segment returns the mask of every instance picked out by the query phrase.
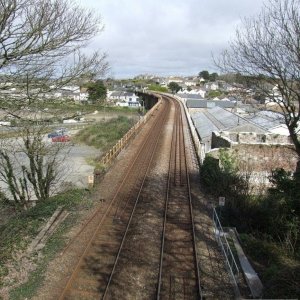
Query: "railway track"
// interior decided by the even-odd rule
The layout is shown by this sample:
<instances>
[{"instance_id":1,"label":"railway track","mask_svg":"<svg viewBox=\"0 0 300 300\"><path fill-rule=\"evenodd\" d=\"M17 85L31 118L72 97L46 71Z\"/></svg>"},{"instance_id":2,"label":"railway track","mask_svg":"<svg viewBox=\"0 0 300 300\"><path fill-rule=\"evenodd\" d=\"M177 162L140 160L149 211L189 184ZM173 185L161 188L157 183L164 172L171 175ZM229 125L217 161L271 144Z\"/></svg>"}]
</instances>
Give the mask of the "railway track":
<instances>
[{"instance_id":1,"label":"railway track","mask_svg":"<svg viewBox=\"0 0 300 300\"><path fill-rule=\"evenodd\" d=\"M156 134L159 129L164 123L169 104L165 103L158 116L157 119L144 142L132 164L129 168L126 176L114 196L104 214L97 215L99 222L97 227L86 246L75 267L66 285L61 294L59 299L100 299L104 297L112 275L114 271L115 262L119 252L130 223L131 217L138 200L139 194L142 188L159 138Z\"/></svg>"},{"instance_id":2,"label":"railway track","mask_svg":"<svg viewBox=\"0 0 300 300\"><path fill-rule=\"evenodd\" d=\"M106 208L103 212L98 212L92 217L98 219L98 224L87 242L81 254L58 299L202 299L202 281L198 267L199 261L197 257L190 177L195 175L191 171L191 142L184 114L180 103L169 97L164 96L163 104L149 133L128 169L123 179ZM166 154L166 165L161 178L152 173L162 148Z\"/></svg>"},{"instance_id":3,"label":"railway track","mask_svg":"<svg viewBox=\"0 0 300 300\"><path fill-rule=\"evenodd\" d=\"M160 266L157 294L157 299L202 299L199 274L195 244L195 232L193 218L193 212L191 198L191 192L189 180L189 167L187 161L187 154L185 148L185 137L183 127L183 117L181 108L179 103L176 103L175 118L170 155L167 185L165 201L165 207Z\"/></svg>"}]
</instances>

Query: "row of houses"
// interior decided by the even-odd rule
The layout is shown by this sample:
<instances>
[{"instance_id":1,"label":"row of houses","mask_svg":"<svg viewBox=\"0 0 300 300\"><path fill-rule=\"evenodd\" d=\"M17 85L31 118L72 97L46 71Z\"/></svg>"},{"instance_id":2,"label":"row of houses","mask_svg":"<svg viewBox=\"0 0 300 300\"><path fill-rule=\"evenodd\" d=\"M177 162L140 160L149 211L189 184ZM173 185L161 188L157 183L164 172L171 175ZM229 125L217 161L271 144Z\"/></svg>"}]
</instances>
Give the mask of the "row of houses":
<instances>
[{"instance_id":1,"label":"row of houses","mask_svg":"<svg viewBox=\"0 0 300 300\"><path fill-rule=\"evenodd\" d=\"M78 103L80 103L88 101L88 96L87 88L76 85L69 85L61 88L57 88L54 86L50 86L48 92L41 92L37 89L35 90L31 90L32 95L36 94L39 98L44 99L57 99L72 100ZM120 106L139 106L139 98L133 92L123 91L108 91L107 96L107 100L113 102ZM4 89L0 89L0 98L25 99L29 96L21 89L16 88L12 85L8 85L9 88Z\"/></svg>"},{"instance_id":2,"label":"row of houses","mask_svg":"<svg viewBox=\"0 0 300 300\"><path fill-rule=\"evenodd\" d=\"M58 99L73 100L76 102L82 102L88 100L88 96L87 89L79 86L73 85L75 86L65 86L61 88L57 88L54 86L49 86L49 91L45 92L42 91L37 88L32 90L31 88L30 93L32 97L36 96L42 99ZM24 89L19 88L8 85L10 88L0 89L0 98L21 99L26 99L28 96Z\"/></svg>"}]
</instances>

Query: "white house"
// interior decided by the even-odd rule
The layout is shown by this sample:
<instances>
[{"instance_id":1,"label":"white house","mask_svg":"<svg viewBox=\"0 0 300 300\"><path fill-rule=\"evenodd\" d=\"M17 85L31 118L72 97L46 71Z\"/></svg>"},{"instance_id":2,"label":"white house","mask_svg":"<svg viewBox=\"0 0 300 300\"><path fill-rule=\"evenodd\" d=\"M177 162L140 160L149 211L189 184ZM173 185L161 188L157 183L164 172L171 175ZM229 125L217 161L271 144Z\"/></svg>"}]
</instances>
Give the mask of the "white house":
<instances>
[{"instance_id":1,"label":"white house","mask_svg":"<svg viewBox=\"0 0 300 300\"><path fill-rule=\"evenodd\" d=\"M79 93L80 91L80 86L63 86L65 87L61 87L61 90L69 91L75 93Z\"/></svg>"},{"instance_id":2,"label":"white house","mask_svg":"<svg viewBox=\"0 0 300 300\"><path fill-rule=\"evenodd\" d=\"M171 82L175 82L179 84L185 83L184 82L183 78L179 77L175 77L171 76L172 77L167 78L167 80L166 80L168 84Z\"/></svg>"},{"instance_id":3,"label":"white house","mask_svg":"<svg viewBox=\"0 0 300 300\"><path fill-rule=\"evenodd\" d=\"M178 92L177 94L181 95L184 94L198 95L202 98L205 98L206 91L200 88L195 88L188 91L187 89L183 89Z\"/></svg>"},{"instance_id":4,"label":"white house","mask_svg":"<svg viewBox=\"0 0 300 300\"><path fill-rule=\"evenodd\" d=\"M125 107L131 107L138 108L142 105L140 103L136 101L132 102L132 101L127 102L123 101L118 101L117 103L116 101L116 106Z\"/></svg>"},{"instance_id":5,"label":"white house","mask_svg":"<svg viewBox=\"0 0 300 300\"><path fill-rule=\"evenodd\" d=\"M187 80L183 83L185 83L185 85L190 87L191 86L197 86L195 85L199 84L199 80Z\"/></svg>"},{"instance_id":6,"label":"white house","mask_svg":"<svg viewBox=\"0 0 300 300\"><path fill-rule=\"evenodd\" d=\"M237 89L233 86L225 82L220 82L221 91L222 90L228 92L236 90Z\"/></svg>"},{"instance_id":7,"label":"white house","mask_svg":"<svg viewBox=\"0 0 300 300\"><path fill-rule=\"evenodd\" d=\"M84 102L88 100L88 95L90 95L86 92L82 92L78 93L74 93L74 101L80 103L80 102Z\"/></svg>"},{"instance_id":8,"label":"white house","mask_svg":"<svg viewBox=\"0 0 300 300\"><path fill-rule=\"evenodd\" d=\"M139 101L139 97L133 93L132 92L128 92L120 91L122 92L116 91L114 92L113 92L109 95L109 99L118 100L118 102L123 102L121 101L128 102L137 102Z\"/></svg>"},{"instance_id":9,"label":"white house","mask_svg":"<svg viewBox=\"0 0 300 300\"><path fill-rule=\"evenodd\" d=\"M217 83L213 82L209 82L205 84L205 89L208 90L217 90L219 87Z\"/></svg>"}]
</instances>

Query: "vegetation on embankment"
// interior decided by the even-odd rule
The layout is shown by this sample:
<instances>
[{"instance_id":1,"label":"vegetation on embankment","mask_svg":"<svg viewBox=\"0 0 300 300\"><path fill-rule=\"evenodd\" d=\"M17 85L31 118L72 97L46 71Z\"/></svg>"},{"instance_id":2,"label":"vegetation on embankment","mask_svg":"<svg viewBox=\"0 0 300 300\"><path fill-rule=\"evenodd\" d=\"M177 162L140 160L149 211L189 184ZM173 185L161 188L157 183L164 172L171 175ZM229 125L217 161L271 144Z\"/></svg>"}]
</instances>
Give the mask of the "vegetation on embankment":
<instances>
[{"instance_id":1,"label":"vegetation on embankment","mask_svg":"<svg viewBox=\"0 0 300 300\"><path fill-rule=\"evenodd\" d=\"M159 85L155 84L151 84L148 88L148 90L152 91L161 92L168 93L169 91L170 90L166 87L163 87Z\"/></svg>"},{"instance_id":2,"label":"vegetation on embankment","mask_svg":"<svg viewBox=\"0 0 300 300\"><path fill-rule=\"evenodd\" d=\"M105 122L97 123L89 126L79 131L77 135L74 137L73 141L86 144L90 146L94 146L104 152L110 149L118 140L122 138L129 129L133 126L135 122L134 120L124 116L120 116L117 118L111 119Z\"/></svg>"},{"instance_id":3,"label":"vegetation on embankment","mask_svg":"<svg viewBox=\"0 0 300 300\"><path fill-rule=\"evenodd\" d=\"M5 222L0 223L0 300L1 298L1 288L5 286L14 286L10 293L10 299L31 299L43 281L45 270L49 262L58 252L62 250L65 244L64 234L73 226L78 222L80 211L93 207L93 202L90 200L91 196L89 191L78 189L71 189L63 193L52 197L47 201L38 202L36 206L26 211L19 212L7 202L4 197L0 204L0 212L10 211L11 215ZM103 152L109 149L134 125L135 121L133 118L122 116L91 125L80 131L76 137L77 141L99 148ZM14 265L23 269L22 262L19 257L28 247L32 240L46 223L55 211L58 206L62 206L70 213L66 220L59 226L47 242L38 258L35 254L30 259L30 264L34 270L28 269L29 278L18 287L16 276L11 275L11 266ZM12 273L16 274L18 272L14 269ZM11 281L7 282L8 274ZM11 264L7 265L8 261Z\"/></svg>"},{"instance_id":4,"label":"vegetation on embankment","mask_svg":"<svg viewBox=\"0 0 300 300\"><path fill-rule=\"evenodd\" d=\"M68 217L57 229L47 242L46 246L41 251L41 255L30 258L29 274L28 280L20 285L13 288L10 292L10 299L31 299L37 289L42 283L48 263L58 252L62 250L65 244L64 234L78 222L79 211L91 208L93 203L90 197L90 192L82 189L72 189L51 198L47 201L38 202L36 206L26 211L17 213L4 224L0 225L0 292L4 285L7 286L18 284L14 275L10 276L11 282L2 281L7 274L19 272L18 270L19 266L23 273L26 268L22 265L21 253L25 251L32 240L38 233L59 206L63 206L69 213ZM11 266L15 266L16 270L11 270ZM1 205L10 205L2 202ZM6 264L10 261L9 268ZM34 271L30 269L33 266Z\"/></svg>"},{"instance_id":5,"label":"vegetation on embankment","mask_svg":"<svg viewBox=\"0 0 300 300\"><path fill-rule=\"evenodd\" d=\"M264 291L263 298L298 298L300 294L300 203L300 180L299 175L289 173L283 170L274 170L270 179L274 186L262 195L254 195L249 192L249 178L239 175L236 158L228 154L225 149L220 151L219 162L210 156L206 157L201 168L201 184L206 192L216 197L222 196L226 197L226 205L222 208L221 219L223 226L236 227L241 237L243 247L259 275L264 285Z\"/></svg>"},{"instance_id":6,"label":"vegetation on embankment","mask_svg":"<svg viewBox=\"0 0 300 300\"><path fill-rule=\"evenodd\" d=\"M103 155L117 143L130 129L136 122L135 119L124 116L120 116L103 122L99 122L89 126L81 130L73 137L73 141L79 143L83 143L87 145L95 147L101 151L98 157L87 158L87 163L93 166L98 170L105 171L105 166L101 164L100 160Z\"/></svg>"}]
</instances>

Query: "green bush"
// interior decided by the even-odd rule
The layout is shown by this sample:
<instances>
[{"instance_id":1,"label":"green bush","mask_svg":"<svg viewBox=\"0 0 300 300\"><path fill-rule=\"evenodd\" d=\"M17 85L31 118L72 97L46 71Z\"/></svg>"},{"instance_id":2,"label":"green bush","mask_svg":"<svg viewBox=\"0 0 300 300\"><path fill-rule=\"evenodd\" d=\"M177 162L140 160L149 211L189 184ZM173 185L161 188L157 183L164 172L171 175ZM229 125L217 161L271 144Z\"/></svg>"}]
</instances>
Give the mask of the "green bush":
<instances>
[{"instance_id":1,"label":"green bush","mask_svg":"<svg viewBox=\"0 0 300 300\"><path fill-rule=\"evenodd\" d=\"M206 157L202 166L200 174L202 185L205 191L217 197L222 196L226 197L226 204L222 211L222 221L225 226L233 226L237 228L239 232L252 233L258 236L264 235L278 243L287 251L293 255L300 257L300 244L299 240L300 232L300 181L296 176L281 169L273 171L272 175L270 179L274 186L268 190L267 195L250 195L248 192L248 184L247 179L239 175L235 158L228 151L221 149L219 157L219 161L211 157Z\"/></svg>"},{"instance_id":2,"label":"green bush","mask_svg":"<svg viewBox=\"0 0 300 300\"><path fill-rule=\"evenodd\" d=\"M219 160L209 156L206 157L200 170L200 176L202 185L205 190L209 193L216 196L223 196L228 197L232 199L248 193L248 182L242 176L238 174L238 170L236 160L234 156L230 154L227 150L221 149L220 151Z\"/></svg>"},{"instance_id":3,"label":"green bush","mask_svg":"<svg viewBox=\"0 0 300 300\"><path fill-rule=\"evenodd\" d=\"M165 93L169 92L168 88L160 86L160 85L151 84L148 88L149 90L154 91L161 92L165 92Z\"/></svg>"},{"instance_id":4,"label":"green bush","mask_svg":"<svg viewBox=\"0 0 300 300\"><path fill-rule=\"evenodd\" d=\"M235 158L225 150L220 150L219 161L211 157L206 157L201 168L201 184L207 192L215 196L226 196L226 203L221 212L221 221L223 225L236 227L239 233L246 253L254 264L264 285L264 298L297 298L300 294L300 245L298 237L300 236L300 175L287 172L283 170L274 170L270 179L273 185L265 195L249 195L247 179L239 176Z\"/></svg>"},{"instance_id":5,"label":"green bush","mask_svg":"<svg viewBox=\"0 0 300 300\"><path fill-rule=\"evenodd\" d=\"M264 210L267 221L267 226L266 230L268 234L272 235L284 248L300 257L300 244L299 240L300 232L300 183L299 179L296 175L281 169L277 169L272 172L270 179L274 186L268 190L268 192L262 204L262 209Z\"/></svg>"},{"instance_id":6,"label":"green bush","mask_svg":"<svg viewBox=\"0 0 300 300\"><path fill-rule=\"evenodd\" d=\"M122 138L129 129L134 125L135 121L131 119L124 116L120 116L117 118L115 118L103 123L99 123L95 124L83 129L75 136L74 140L78 142L84 143L90 146L93 146L104 151L109 150L118 140Z\"/></svg>"},{"instance_id":7,"label":"green bush","mask_svg":"<svg viewBox=\"0 0 300 300\"><path fill-rule=\"evenodd\" d=\"M264 285L263 298L274 299L298 298L300 294L300 265L299 261L290 256L288 252L285 251L274 242L264 236L256 237L250 234L240 234L241 241L246 254L254 264L256 270Z\"/></svg>"}]
</instances>

